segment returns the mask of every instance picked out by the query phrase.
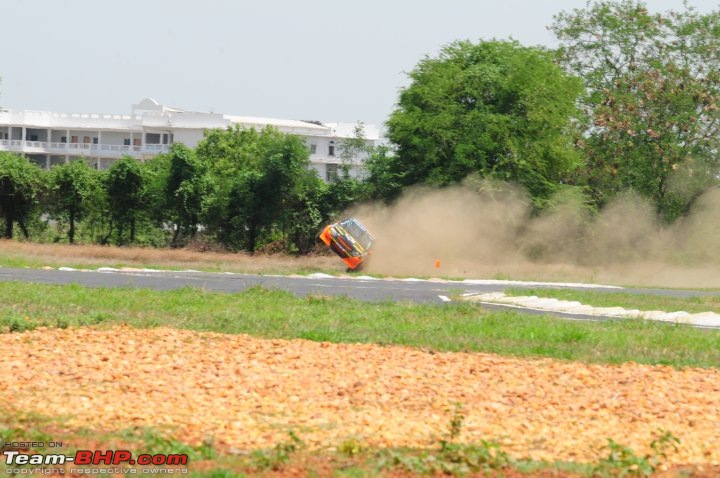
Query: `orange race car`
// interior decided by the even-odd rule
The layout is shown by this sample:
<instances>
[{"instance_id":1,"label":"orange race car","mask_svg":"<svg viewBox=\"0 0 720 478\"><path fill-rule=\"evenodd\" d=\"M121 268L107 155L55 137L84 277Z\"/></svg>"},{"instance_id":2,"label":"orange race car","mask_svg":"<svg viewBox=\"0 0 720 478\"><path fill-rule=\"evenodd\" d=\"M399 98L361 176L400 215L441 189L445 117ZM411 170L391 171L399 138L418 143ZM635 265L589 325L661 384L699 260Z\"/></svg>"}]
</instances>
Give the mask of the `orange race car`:
<instances>
[{"instance_id":1,"label":"orange race car","mask_svg":"<svg viewBox=\"0 0 720 478\"><path fill-rule=\"evenodd\" d=\"M358 270L371 252L374 238L360 222L354 218L348 218L341 221L326 226L319 235L319 239L327 246L331 248L345 263L350 270Z\"/></svg>"}]
</instances>

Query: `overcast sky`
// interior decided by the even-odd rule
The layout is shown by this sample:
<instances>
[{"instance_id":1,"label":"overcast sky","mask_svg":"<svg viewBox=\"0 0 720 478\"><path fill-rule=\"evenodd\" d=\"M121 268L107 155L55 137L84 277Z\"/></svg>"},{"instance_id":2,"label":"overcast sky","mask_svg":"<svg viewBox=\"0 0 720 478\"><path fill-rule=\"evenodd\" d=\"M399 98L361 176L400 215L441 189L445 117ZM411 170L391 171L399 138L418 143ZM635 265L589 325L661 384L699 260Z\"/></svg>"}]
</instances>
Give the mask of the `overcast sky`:
<instances>
[{"instance_id":1,"label":"overcast sky","mask_svg":"<svg viewBox=\"0 0 720 478\"><path fill-rule=\"evenodd\" d=\"M487 0L360 0L272 0L258 1L228 0L4 0L0 5L0 106L13 109L129 114L131 105L148 96L164 104L190 110L279 118L384 123L394 106L399 89L407 83L406 73L425 55L435 55L443 45L458 39L514 38L525 44L553 45L553 37L546 29L555 13L585 6L585 0ZM680 9L683 0L650 0L652 10ZM717 9L717 1L691 0L700 11Z\"/></svg>"}]
</instances>

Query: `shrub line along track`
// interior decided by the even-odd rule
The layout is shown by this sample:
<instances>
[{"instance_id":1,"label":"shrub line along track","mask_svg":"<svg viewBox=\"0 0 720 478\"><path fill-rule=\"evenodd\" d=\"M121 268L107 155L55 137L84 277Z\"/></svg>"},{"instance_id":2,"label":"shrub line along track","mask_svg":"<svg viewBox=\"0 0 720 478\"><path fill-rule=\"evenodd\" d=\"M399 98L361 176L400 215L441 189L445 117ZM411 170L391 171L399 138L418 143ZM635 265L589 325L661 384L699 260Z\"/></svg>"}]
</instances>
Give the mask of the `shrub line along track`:
<instances>
[{"instance_id":1,"label":"shrub line along track","mask_svg":"<svg viewBox=\"0 0 720 478\"><path fill-rule=\"evenodd\" d=\"M313 274L309 276L290 276L182 271L120 270L108 268L97 270L54 270L19 268L0 268L0 281L20 281L47 284L76 284L89 287L125 287L170 290L185 287L194 287L210 291L232 293L256 286L289 291L299 296L315 294L341 296L367 301L406 301L418 303L448 303L448 296L502 292L509 288L564 288L611 293L615 291L630 293L680 297L720 295L720 292L665 289L627 289L610 286L582 284L525 282L515 281L475 280L453 281L437 279L424 280L416 279L378 279L365 276L353 277L335 277L323 274ZM592 321L618 320L618 317L552 311L501 304L482 302L483 307L494 310L515 310L532 314L551 315L566 319Z\"/></svg>"}]
</instances>

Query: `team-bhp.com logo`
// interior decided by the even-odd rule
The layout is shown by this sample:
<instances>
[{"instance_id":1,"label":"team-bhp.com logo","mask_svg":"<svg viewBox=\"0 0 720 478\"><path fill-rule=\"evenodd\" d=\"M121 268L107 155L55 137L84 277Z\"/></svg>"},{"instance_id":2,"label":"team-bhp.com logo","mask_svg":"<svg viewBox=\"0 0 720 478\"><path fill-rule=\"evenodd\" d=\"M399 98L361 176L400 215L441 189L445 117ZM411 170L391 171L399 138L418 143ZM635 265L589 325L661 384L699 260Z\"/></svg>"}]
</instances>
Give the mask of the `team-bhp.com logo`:
<instances>
[{"instance_id":1,"label":"team-bhp.com logo","mask_svg":"<svg viewBox=\"0 0 720 478\"><path fill-rule=\"evenodd\" d=\"M78 450L73 457L63 454L28 454L10 450L12 451L4 451L6 465L26 465L47 466L71 464L76 466L105 465L119 466L126 465L157 466L163 465L176 466L188 465L188 454L141 454L134 458L131 452L126 450L106 451Z\"/></svg>"}]
</instances>

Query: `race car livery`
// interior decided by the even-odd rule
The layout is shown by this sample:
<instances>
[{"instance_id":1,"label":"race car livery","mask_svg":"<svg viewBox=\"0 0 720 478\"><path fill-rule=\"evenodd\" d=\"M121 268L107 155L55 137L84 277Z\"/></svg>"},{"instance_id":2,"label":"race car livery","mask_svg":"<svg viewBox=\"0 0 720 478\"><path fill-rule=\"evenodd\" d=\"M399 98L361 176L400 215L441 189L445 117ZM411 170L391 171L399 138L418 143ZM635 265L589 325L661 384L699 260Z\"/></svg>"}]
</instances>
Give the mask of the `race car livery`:
<instances>
[{"instance_id":1,"label":"race car livery","mask_svg":"<svg viewBox=\"0 0 720 478\"><path fill-rule=\"evenodd\" d=\"M374 240L374 238L364 226L356 218L348 218L341 221L326 226L320 234L319 238L323 243L334 251L345 263L349 269L356 270L361 266L371 252Z\"/></svg>"}]
</instances>

